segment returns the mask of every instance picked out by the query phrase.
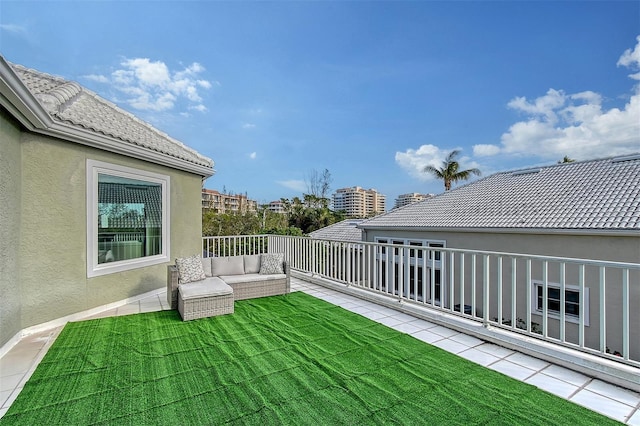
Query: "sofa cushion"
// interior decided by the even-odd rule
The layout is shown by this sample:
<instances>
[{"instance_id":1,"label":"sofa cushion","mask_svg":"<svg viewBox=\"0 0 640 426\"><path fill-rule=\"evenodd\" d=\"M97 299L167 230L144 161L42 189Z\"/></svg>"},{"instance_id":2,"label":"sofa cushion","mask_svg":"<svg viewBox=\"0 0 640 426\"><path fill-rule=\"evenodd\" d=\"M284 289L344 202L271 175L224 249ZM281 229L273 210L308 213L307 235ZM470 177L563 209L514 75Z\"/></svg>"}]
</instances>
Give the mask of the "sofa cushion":
<instances>
[{"instance_id":1,"label":"sofa cushion","mask_svg":"<svg viewBox=\"0 0 640 426\"><path fill-rule=\"evenodd\" d=\"M244 274L244 263L243 256L232 256L228 257L217 257L211 258L212 264L212 276L229 275L235 275Z\"/></svg>"},{"instance_id":2,"label":"sofa cushion","mask_svg":"<svg viewBox=\"0 0 640 426\"><path fill-rule=\"evenodd\" d=\"M233 294L233 289L218 277L211 277L204 280L185 284L179 284L178 289L182 300L186 300L211 296L219 296Z\"/></svg>"},{"instance_id":3,"label":"sofa cushion","mask_svg":"<svg viewBox=\"0 0 640 426\"><path fill-rule=\"evenodd\" d=\"M190 257L176 259L176 265L178 272L179 283L183 284L206 279L202 264L201 256L198 254Z\"/></svg>"},{"instance_id":4,"label":"sofa cushion","mask_svg":"<svg viewBox=\"0 0 640 426\"><path fill-rule=\"evenodd\" d=\"M201 259L204 272L206 277L211 277L212 275L212 264L211 259L210 257L206 257Z\"/></svg>"},{"instance_id":5,"label":"sofa cushion","mask_svg":"<svg viewBox=\"0 0 640 426\"><path fill-rule=\"evenodd\" d=\"M267 275L274 274L283 274L284 272L283 266L284 258L284 253L270 253L268 254L261 254L261 265L259 273Z\"/></svg>"},{"instance_id":6,"label":"sofa cushion","mask_svg":"<svg viewBox=\"0 0 640 426\"><path fill-rule=\"evenodd\" d=\"M252 274L237 275L223 276L218 277L226 283L230 285L242 283L253 282L258 282L267 281L275 279L286 279L286 274L275 274L269 275L261 274Z\"/></svg>"},{"instance_id":7,"label":"sofa cushion","mask_svg":"<svg viewBox=\"0 0 640 426\"><path fill-rule=\"evenodd\" d=\"M260 269L261 261L261 255L243 255L244 261L244 273L247 274L259 273Z\"/></svg>"}]
</instances>

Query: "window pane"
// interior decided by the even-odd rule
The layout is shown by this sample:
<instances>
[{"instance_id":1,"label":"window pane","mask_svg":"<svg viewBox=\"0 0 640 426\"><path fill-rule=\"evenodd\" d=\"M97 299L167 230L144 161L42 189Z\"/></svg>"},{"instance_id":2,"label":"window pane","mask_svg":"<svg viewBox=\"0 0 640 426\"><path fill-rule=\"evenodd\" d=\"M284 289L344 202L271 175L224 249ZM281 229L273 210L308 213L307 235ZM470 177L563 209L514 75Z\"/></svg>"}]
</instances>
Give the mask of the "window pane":
<instances>
[{"instance_id":1,"label":"window pane","mask_svg":"<svg viewBox=\"0 0 640 426\"><path fill-rule=\"evenodd\" d=\"M579 304L575 303L566 303L565 306L566 313L569 314L577 316L579 316L580 311L579 310Z\"/></svg>"},{"instance_id":2,"label":"window pane","mask_svg":"<svg viewBox=\"0 0 640 426\"><path fill-rule=\"evenodd\" d=\"M98 264L157 255L162 253L162 184L114 176L106 174L98 174Z\"/></svg>"},{"instance_id":3,"label":"window pane","mask_svg":"<svg viewBox=\"0 0 640 426\"><path fill-rule=\"evenodd\" d=\"M565 293L567 302L571 302L578 303L579 301L579 293L580 292L567 290Z\"/></svg>"}]
</instances>

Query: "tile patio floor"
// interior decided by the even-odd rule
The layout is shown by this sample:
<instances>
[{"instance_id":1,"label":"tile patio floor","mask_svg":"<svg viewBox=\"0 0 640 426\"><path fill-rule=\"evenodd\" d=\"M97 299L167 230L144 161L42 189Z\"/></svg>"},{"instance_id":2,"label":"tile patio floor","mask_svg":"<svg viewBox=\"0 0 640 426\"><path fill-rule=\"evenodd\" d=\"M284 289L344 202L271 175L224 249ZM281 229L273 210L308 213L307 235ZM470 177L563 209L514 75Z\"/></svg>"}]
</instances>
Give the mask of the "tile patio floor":
<instances>
[{"instance_id":1,"label":"tile patio floor","mask_svg":"<svg viewBox=\"0 0 640 426\"><path fill-rule=\"evenodd\" d=\"M292 277L292 291L301 291L352 311L463 357L479 364L535 386L629 425L640 425L640 394L604 382L564 368L478 339L403 313ZM58 327L25 337L0 360L0 418L5 414L63 327ZM162 293L88 317L95 318L155 311L167 309L166 294Z\"/></svg>"}]
</instances>

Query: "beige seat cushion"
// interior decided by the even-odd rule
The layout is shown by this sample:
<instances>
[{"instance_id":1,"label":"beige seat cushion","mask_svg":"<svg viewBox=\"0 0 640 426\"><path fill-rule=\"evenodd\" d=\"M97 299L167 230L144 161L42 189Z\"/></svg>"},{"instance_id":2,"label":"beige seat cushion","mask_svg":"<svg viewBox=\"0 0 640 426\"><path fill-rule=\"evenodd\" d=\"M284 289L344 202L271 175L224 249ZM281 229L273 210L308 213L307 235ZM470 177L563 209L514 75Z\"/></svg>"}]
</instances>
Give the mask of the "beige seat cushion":
<instances>
[{"instance_id":1,"label":"beige seat cushion","mask_svg":"<svg viewBox=\"0 0 640 426\"><path fill-rule=\"evenodd\" d=\"M217 277L212 277L199 281L186 284L179 284L178 289L182 300L212 296L219 296L231 294L233 293L233 289L221 279Z\"/></svg>"},{"instance_id":2,"label":"beige seat cushion","mask_svg":"<svg viewBox=\"0 0 640 426\"><path fill-rule=\"evenodd\" d=\"M244 274L244 261L243 256L232 256L228 257L215 257L211 258L211 270L212 276L229 275L233 275Z\"/></svg>"},{"instance_id":3,"label":"beige seat cushion","mask_svg":"<svg viewBox=\"0 0 640 426\"><path fill-rule=\"evenodd\" d=\"M245 274L243 275L235 275L219 276L223 281L228 284L232 284L248 282L254 282L267 281L275 279L286 279L286 274L273 274L269 275L259 274Z\"/></svg>"}]
</instances>

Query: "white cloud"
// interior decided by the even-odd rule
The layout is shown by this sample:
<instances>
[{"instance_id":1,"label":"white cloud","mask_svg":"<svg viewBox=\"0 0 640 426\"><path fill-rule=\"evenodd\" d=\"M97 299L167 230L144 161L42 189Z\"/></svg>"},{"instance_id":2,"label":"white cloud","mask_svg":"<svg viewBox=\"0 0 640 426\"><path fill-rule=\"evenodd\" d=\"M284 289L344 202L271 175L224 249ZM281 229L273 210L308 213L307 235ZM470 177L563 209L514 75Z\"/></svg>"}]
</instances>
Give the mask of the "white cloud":
<instances>
[{"instance_id":1,"label":"white cloud","mask_svg":"<svg viewBox=\"0 0 640 426\"><path fill-rule=\"evenodd\" d=\"M255 152L251 152L249 155L249 158L253 160L254 159L256 159L257 155L258 154L254 151Z\"/></svg>"},{"instance_id":2,"label":"white cloud","mask_svg":"<svg viewBox=\"0 0 640 426\"><path fill-rule=\"evenodd\" d=\"M14 24L0 24L0 30L19 36L26 36L28 33L26 27Z\"/></svg>"},{"instance_id":3,"label":"white cloud","mask_svg":"<svg viewBox=\"0 0 640 426\"><path fill-rule=\"evenodd\" d=\"M101 75L90 74L92 75L87 75L83 76L83 78L100 83L109 83L110 79L105 76Z\"/></svg>"},{"instance_id":4,"label":"white cloud","mask_svg":"<svg viewBox=\"0 0 640 426\"><path fill-rule=\"evenodd\" d=\"M618 61L616 65L619 66L624 66L629 68L636 69L640 68L640 34L637 38L637 44L633 50L627 49L621 56ZM640 72L634 74L630 74L629 77L636 80L640 80Z\"/></svg>"},{"instance_id":5,"label":"white cloud","mask_svg":"<svg viewBox=\"0 0 640 426\"><path fill-rule=\"evenodd\" d=\"M500 154L517 155L531 155L547 160L559 159L566 155L578 160L628 154L640 150L640 85L635 85L628 101L622 108L603 109L603 95L590 91L568 94L561 90L550 89L546 94L530 101L524 97L516 97L508 103L508 107L529 116L526 120L515 123L501 137L501 145L474 145L474 154L480 156L488 156ZM625 50L616 65L636 68L640 67L640 35L634 48ZM640 73L630 75L631 78L640 80Z\"/></svg>"},{"instance_id":6,"label":"white cloud","mask_svg":"<svg viewBox=\"0 0 640 426\"><path fill-rule=\"evenodd\" d=\"M126 95L125 102L137 109L143 110L160 111L172 110L180 101L186 103L188 109L202 112L207 111L199 90L207 90L213 86L209 81L197 77L206 70L203 66L195 62L181 70L173 71L162 61L152 61L147 58L124 59L120 64L123 68L113 71L109 77L101 75L88 75L83 78L101 83L112 84L114 88Z\"/></svg>"},{"instance_id":7,"label":"white cloud","mask_svg":"<svg viewBox=\"0 0 640 426\"><path fill-rule=\"evenodd\" d=\"M277 181L276 183L289 189L291 189L303 193L307 190L307 186L304 180L286 180L284 181Z\"/></svg>"},{"instance_id":8,"label":"white cloud","mask_svg":"<svg viewBox=\"0 0 640 426\"><path fill-rule=\"evenodd\" d=\"M242 128L247 129L255 128L256 126L255 124L249 123L244 123L242 126Z\"/></svg>"},{"instance_id":9,"label":"white cloud","mask_svg":"<svg viewBox=\"0 0 640 426\"><path fill-rule=\"evenodd\" d=\"M496 145L488 144L478 144L473 146L473 152L475 156L490 156L497 155L500 151L500 147Z\"/></svg>"},{"instance_id":10,"label":"white cloud","mask_svg":"<svg viewBox=\"0 0 640 426\"><path fill-rule=\"evenodd\" d=\"M395 157L395 161L399 166L407 171L410 175L423 181L433 179L432 175L424 172L425 166L430 165L436 167L440 167L442 162L450 152L450 150L442 150L435 146L430 144L421 146L416 150L412 149L408 149L404 152L396 152Z\"/></svg>"}]
</instances>

